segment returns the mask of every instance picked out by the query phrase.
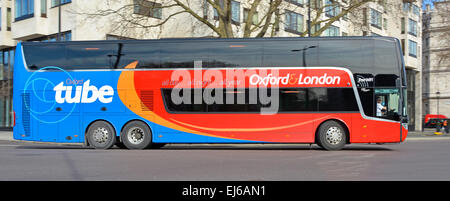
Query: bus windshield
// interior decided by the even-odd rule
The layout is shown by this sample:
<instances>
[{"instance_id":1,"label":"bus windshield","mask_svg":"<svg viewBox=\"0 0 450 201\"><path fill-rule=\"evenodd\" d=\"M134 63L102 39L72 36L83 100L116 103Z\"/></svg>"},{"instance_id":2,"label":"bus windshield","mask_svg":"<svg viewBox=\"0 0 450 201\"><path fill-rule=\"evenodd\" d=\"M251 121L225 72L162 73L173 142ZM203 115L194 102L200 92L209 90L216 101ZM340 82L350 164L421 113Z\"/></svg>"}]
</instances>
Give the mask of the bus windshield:
<instances>
[{"instance_id":1,"label":"bus windshield","mask_svg":"<svg viewBox=\"0 0 450 201\"><path fill-rule=\"evenodd\" d=\"M399 89L389 88L377 88L376 90L375 88L376 110L376 115L377 117L389 119L398 121L400 117L400 110L399 106L401 101L400 96Z\"/></svg>"}]
</instances>

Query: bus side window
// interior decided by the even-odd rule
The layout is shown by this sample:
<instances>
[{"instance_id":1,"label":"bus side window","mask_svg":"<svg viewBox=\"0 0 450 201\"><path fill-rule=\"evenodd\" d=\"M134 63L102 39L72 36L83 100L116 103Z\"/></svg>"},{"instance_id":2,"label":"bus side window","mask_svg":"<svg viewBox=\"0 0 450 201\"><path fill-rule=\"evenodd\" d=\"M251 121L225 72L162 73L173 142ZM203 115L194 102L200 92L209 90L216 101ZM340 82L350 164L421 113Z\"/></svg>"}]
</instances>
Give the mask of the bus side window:
<instances>
[{"instance_id":1,"label":"bus side window","mask_svg":"<svg viewBox=\"0 0 450 201\"><path fill-rule=\"evenodd\" d=\"M295 41L288 41L270 41L264 42L263 57L263 67L300 67L315 66L319 66L318 61L318 43L315 41L301 41L303 42Z\"/></svg>"},{"instance_id":2,"label":"bus side window","mask_svg":"<svg viewBox=\"0 0 450 201\"><path fill-rule=\"evenodd\" d=\"M181 43L167 43L161 44L160 51L160 56L161 68L194 68L194 61L202 61L203 64L207 60L207 56L209 53L209 47L208 43L204 43L200 42L196 43Z\"/></svg>"},{"instance_id":3,"label":"bus side window","mask_svg":"<svg viewBox=\"0 0 450 201\"><path fill-rule=\"evenodd\" d=\"M213 44L215 45L210 47L209 46L208 63L204 65L209 68L232 67L262 67L262 44L255 42L218 42Z\"/></svg>"},{"instance_id":4,"label":"bus side window","mask_svg":"<svg viewBox=\"0 0 450 201\"><path fill-rule=\"evenodd\" d=\"M66 48L66 56L67 62L65 68L70 70L73 69L109 69L112 65L112 61L111 57L113 50L112 44L91 44L87 45L68 45Z\"/></svg>"},{"instance_id":5,"label":"bus side window","mask_svg":"<svg viewBox=\"0 0 450 201\"><path fill-rule=\"evenodd\" d=\"M159 46L156 44L129 43L117 43L113 48L113 54L111 55L111 59L113 64L112 67L120 69L125 67L129 64L135 61L138 61L136 68L140 69L145 68L160 68L160 61L159 57L160 55L159 50Z\"/></svg>"},{"instance_id":6,"label":"bus side window","mask_svg":"<svg viewBox=\"0 0 450 201\"><path fill-rule=\"evenodd\" d=\"M23 50L24 52L26 63L30 70L37 70L47 66L54 66L62 68L66 65L65 46L57 44L46 44L46 46L35 45L31 45L25 46ZM45 51L42 50L45 48Z\"/></svg>"}]
</instances>

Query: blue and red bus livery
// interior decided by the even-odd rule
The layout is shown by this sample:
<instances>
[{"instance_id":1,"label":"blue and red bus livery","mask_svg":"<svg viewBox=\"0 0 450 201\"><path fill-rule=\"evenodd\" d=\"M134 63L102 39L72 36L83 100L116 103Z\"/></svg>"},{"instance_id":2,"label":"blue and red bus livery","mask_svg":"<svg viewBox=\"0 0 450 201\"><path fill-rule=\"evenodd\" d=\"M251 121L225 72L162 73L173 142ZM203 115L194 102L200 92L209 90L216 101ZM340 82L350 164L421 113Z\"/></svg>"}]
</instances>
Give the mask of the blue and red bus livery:
<instances>
[{"instance_id":1,"label":"blue and red bus livery","mask_svg":"<svg viewBox=\"0 0 450 201\"><path fill-rule=\"evenodd\" d=\"M397 39L380 37L373 38L350 37L346 38L319 38L313 39L291 38L256 39L175 39L132 41L92 41L41 43L29 42L17 44L14 77L14 107L16 122L14 129L14 138L18 140L85 143L96 148L109 148L116 144L132 149L159 147L167 143L316 143L327 150L337 150L350 143L398 143L404 141L407 135L406 96L406 83L399 45ZM383 106L383 112L376 110Z\"/></svg>"}]
</instances>

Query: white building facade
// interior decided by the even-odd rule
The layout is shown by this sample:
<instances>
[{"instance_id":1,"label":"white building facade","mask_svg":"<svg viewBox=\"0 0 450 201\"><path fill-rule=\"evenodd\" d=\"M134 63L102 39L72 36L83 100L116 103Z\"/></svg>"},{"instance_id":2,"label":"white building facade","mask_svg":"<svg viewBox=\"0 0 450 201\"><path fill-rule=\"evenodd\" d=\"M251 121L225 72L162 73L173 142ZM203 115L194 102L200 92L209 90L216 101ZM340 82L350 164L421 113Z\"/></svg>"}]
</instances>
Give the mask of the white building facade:
<instances>
[{"instance_id":1,"label":"white building facade","mask_svg":"<svg viewBox=\"0 0 450 201\"><path fill-rule=\"evenodd\" d=\"M443 114L450 118L450 14L450 1L444 1L440 2L434 2L434 9L427 8L423 15L423 87L423 101L424 105L423 112L424 114Z\"/></svg>"}]
</instances>

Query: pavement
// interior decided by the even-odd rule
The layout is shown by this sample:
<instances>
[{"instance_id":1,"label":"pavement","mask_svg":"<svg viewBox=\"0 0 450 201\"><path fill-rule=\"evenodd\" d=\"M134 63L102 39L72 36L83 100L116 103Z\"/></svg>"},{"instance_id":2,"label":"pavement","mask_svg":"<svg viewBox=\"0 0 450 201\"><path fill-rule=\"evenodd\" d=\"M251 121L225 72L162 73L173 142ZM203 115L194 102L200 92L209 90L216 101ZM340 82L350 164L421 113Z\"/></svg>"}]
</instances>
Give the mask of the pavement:
<instances>
[{"instance_id":1,"label":"pavement","mask_svg":"<svg viewBox=\"0 0 450 201\"><path fill-rule=\"evenodd\" d=\"M14 140L12 135L12 131L0 131L0 140L6 141L10 141Z\"/></svg>"},{"instance_id":2,"label":"pavement","mask_svg":"<svg viewBox=\"0 0 450 201\"><path fill-rule=\"evenodd\" d=\"M409 131L406 140L422 140L420 139L429 140L450 139L450 134L445 134L442 130L442 134L440 135L436 135L435 133L435 129L426 129L422 132L423 131ZM14 141L12 131L0 131L0 141Z\"/></svg>"},{"instance_id":3,"label":"pavement","mask_svg":"<svg viewBox=\"0 0 450 201\"><path fill-rule=\"evenodd\" d=\"M449 138L450 140L450 133L445 134L444 130L441 130L441 134L435 134L436 130L434 129L426 129L423 131L409 131L408 134L407 139L410 138L427 138L432 139Z\"/></svg>"}]
</instances>

